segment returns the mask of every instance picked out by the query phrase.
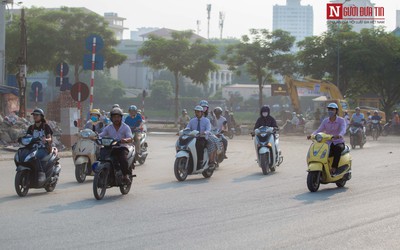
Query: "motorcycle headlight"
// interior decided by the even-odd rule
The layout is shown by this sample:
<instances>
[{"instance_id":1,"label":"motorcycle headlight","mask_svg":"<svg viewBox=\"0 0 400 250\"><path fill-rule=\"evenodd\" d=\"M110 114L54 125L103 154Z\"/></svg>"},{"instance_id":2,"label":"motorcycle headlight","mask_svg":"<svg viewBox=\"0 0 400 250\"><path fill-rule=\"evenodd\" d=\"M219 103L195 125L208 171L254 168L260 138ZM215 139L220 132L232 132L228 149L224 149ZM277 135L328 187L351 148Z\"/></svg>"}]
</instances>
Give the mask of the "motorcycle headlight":
<instances>
[{"instance_id":1,"label":"motorcycle headlight","mask_svg":"<svg viewBox=\"0 0 400 250\"><path fill-rule=\"evenodd\" d=\"M113 139L109 138L105 138L101 139L101 144L105 146L110 146L113 141Z\"/></svg>"},{"instance_id":2,"label":"motorcycle headlight","mask_svg":"<svg viewBox=\"0 0 400 250\"><path fill-rule=\"evenodd\" d=\"M318 134L315 136L315 140L318 142L322 142L323 138L322 135Z\"/></svg>"},{"instance_id":3,"label":"motorcycle headlight","mask_svg":"<svg viewBox=\"0 0 400 250\"><path fill-rule=\"evenodd\" d=\"M26 146L30 144L32 140L32 137L22 137L20 141L22 145Z\"/></svg>"},{"instance_id":4,"label":"motorcycle headlight","mask_svg":"<svg viewBox=\"0 0 400 250\"><path fill-rule=\"evenodd\" d=\"M84 138L89 138L91 133L88 131L82 131L80 134L81 137Z\"/></svg>"},{"instance_id":5,"label":"motorcycle headlight","mask_svg":"<svg viewBox=\"0 0 400 250\"><path fill-rule=\"evenodd\" d=\"M262 137L264 137L268 134L266 133L261 133L260 136Z\"/></svg>"}]
</instances>

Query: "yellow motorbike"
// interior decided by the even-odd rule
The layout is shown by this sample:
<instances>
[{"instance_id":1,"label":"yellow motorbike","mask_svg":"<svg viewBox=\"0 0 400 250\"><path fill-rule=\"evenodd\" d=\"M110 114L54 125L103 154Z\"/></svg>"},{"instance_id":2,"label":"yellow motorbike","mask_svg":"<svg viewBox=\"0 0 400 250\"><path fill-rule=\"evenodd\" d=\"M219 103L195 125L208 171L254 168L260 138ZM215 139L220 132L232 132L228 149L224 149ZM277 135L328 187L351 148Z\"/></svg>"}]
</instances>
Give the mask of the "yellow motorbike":
<instances>
[{"instance_id":1,"label":"yellow motorbike","mask_svg":"<svg viewBox=\"0 0 400 250\"><path fill-rule=\"evenodd\" d=\"M327 142L332 140L335 136L323 133L319 133L315 135L312 135L310 138L313 142L309 149L307 156L308 173L307 180L307 185L308 189L312 192L316 192L319 188L320 184L336 183L337 187L344 187L347 181L351 179L351 167L352 161L349 147L346 145L344 150L342 151L337 171L336 171L335 175L331 175L331 166L334 158L329 156L330 146Z\"/></svg>"}]
</instances>

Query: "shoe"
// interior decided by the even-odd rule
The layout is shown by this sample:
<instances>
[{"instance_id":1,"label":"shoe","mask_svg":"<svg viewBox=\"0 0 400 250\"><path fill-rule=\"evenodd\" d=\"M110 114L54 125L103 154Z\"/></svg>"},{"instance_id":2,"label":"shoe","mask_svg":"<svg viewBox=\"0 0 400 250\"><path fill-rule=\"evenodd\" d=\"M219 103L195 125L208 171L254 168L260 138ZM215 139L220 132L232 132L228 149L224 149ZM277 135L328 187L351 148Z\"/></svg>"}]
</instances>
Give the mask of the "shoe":
<instances>
[{"instance_id":1,"label":"shoe","mask_svg":"<svg viewBox=\"0 0 400 250\"><path fill-rule=\"evenodd\" d=\"M38 172L38 182L41 183L45 182L46 178L46 176L44 172Z\"/></svg>"},{"instance_id":2,"label":"shoe","mask_svg":"<svg viewBox=\"0 0 400 250\"><path fill-rule=\"evenodd\" d=\"M129 175L125 175L122 177L122 181L126 183L124 184L129 184L127 185L131 184L131 179L130 181Z\"/></svg>"},{"instance_id":3,"label":"shoe","mask_svg":"<svg viewBox=\"0 0 400 250\"><path fill-rule=\"evenodd\" d=\"M225 155L224 154L224 159L228 159L229 158Z\"/></svg>"},{"instance_id":4,"label":"shoe","mask_svg":"<svg viewBox=\"0 0 400 250\"><path fill-rule=\"evenodd\" d=\"M336 172L337 172L337 168L331 168L331 172L330 170L331 174L332 178L333 177L337 175Z\"/></svg>"}]
</instances>

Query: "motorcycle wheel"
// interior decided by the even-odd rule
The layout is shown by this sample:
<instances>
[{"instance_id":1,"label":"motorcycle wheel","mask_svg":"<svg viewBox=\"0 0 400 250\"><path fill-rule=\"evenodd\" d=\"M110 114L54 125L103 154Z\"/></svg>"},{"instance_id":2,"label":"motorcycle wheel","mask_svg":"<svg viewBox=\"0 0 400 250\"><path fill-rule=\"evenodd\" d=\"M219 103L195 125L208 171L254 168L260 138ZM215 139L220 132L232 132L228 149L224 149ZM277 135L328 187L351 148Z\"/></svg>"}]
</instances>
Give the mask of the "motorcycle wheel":
<instances>
[{"instance_id":1,"label":"motorcycle wheel","mask_svg":"<svg viewBox=\"0 0 400 250\"><path fill-rule=\"evenodd\" d=\"M15 178L15 189L17 193L20 197L22 197L26 196L29 190L29 174L27 171L23 171L21 172L17 172Z\"/></svg>"},{"instance_id":2,"label":"motorcycle wheel","mask_svg":"<svg viewBox=\"0 0 400 250\"><path fill-rule=\"evenodd\" d=\"M85 163L75 166L75 176L78 183L83 183L85 181L86 177L86 172L88 163Z\"/></svg>"},{"instance_id":3,"label":"motorcycle wheel","mask_svg":"<svg viewBox=\"0 0 400 250\"><path fill-rule=\"evenodd\" d=\"M266 154L262 154L260 157L260 164L262 171L262 172L264 175L268 175L268 174L270 170L270 168L268 166L268 156Z\"/></svg>"},{"instance_id":4,"label":"motorcycle wheel","mask_svg":"<svg viewBox=\"0 0 400 250\"><path fill-rule=\"evenodd\" d=\"M343 179L340 180L336 182L336 186L341 188L344 187L347 181L347 180L343 178Z\"/></svg>"},{"instance_id":5,"label":"motorcycle wheel","mask_svg":"<svg viewBox=\"0 0 400 250\"><path fill-rule=\"evenodd\" d=\"M93 191L94 195L97 200L101 200L104 196L106 192L107 185L107 181L108 175L106 170L104 169L103 169L99 171L101 172L97 172L94 177L93 186Z\"/></svg>"},{"instance_id":6,"label":"motorcycle wheel","mask_svg":"<svg viewBox=\"0 0 400 250\"><path fill-rule=\"evenodd\" d=\"M229 140L230 139L233 139L234 135L231 131L228 135Z\"/></svg>"},{"instance_id":7,"label":"motorcycle wheel","mask_svg":"<svg viewBox=\"0 0 400 250\"><path fill-rule=\"evenodd\" d=\"M45 187L45 190L48 192L53 192L57 184L58 180L56 182L52 184Z\"/></svg>"},{"instance_id":8,"label":"motorcycle wheel","mask_svg":"<svg viewBox=\"0 0 400 250\"><path fill-rule=\"evenodd\" d=\"M188 176L188 172L187 168L185 168L187 160L187 158L182 157L176 159L174 165L174 172L175 176L178 181L182 181L186 180L187 176Z\"/></svg>"},{"instance_id":9,"label":"motorcycle wheel","mask_svg":"<svg viewBox=\"0 0 400 250\"><path fill-rule=\"evenodd\" d=\"M206 169L208 170L203 171L202 174L204 178L210 178L213 174L214 170Z\"/></svg>"},{"instance_id":10,"label":"motorcycle wheel","mask_svg":"<svg viewBox=\"0 0 400 250\"><path fill-rule=\"evenodd\" d=\"M307 186L310 192L315 192L319 189L320 183L320 173L322 172L316 171L310 171L312 172L308 172L307 181Z\"/></svg>"},{"instance_id":11,"label":"motorcycle wheel","mask_svg":"<svg viewBox=\"0 0 400 250\"><path fill-rule=\"evenodd\" d=\"M130 177L131 182L130 184L126 184L122 186L120 186L120 190L121 194L125 195L128 194L131 188L132 184L132 177Z\"/></svg>"}]
</instances>

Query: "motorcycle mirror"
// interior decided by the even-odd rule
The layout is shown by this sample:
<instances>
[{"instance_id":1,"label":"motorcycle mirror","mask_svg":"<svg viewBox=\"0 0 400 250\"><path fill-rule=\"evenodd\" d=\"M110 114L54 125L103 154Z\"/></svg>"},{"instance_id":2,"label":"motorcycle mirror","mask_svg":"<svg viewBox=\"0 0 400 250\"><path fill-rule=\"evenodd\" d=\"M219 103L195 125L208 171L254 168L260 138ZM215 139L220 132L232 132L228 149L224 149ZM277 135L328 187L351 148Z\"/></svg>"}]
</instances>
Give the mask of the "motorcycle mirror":
<instances>
[{"instance_id":1,"label":"motorcycle mirror","mask_svg":"<svg viewBox=\"0 0 400 250\"><path fill-rule=\"evenodd\" d=\"M78 127L78 123L75 119L73 123L75 127Z\"/></svg>"}]
</instances>

